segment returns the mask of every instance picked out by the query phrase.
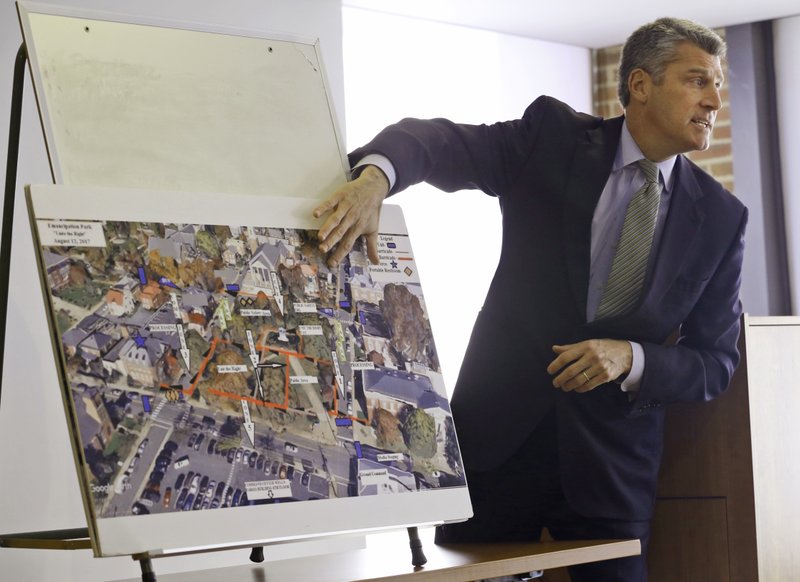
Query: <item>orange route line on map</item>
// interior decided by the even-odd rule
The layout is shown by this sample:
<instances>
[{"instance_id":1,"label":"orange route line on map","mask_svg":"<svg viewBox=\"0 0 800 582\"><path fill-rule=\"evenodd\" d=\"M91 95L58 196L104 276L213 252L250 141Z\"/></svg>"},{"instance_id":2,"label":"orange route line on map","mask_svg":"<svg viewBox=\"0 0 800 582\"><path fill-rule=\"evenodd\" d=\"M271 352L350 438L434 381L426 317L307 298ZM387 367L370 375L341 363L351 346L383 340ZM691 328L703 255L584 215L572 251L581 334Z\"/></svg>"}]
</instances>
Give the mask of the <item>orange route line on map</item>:
<instances>
[{"instance_id":1,"label":"orange route line on map","mask_svg":"<svg viewBox=\"0 0 800 582\"><path fill-rule=\"evenodd\" d=\"M308 360L314 363L321 363L330 364L332 361L314 357L301 353L267 345L268 346L260 345L256 345L256 350L265 350L280 354L283 354L289 356Z\"/></svg>"},{"instance_id":2,"label":"orange route line on map","mask_svg":"<svg viewBox=\"0 0 800 582\"><path fill-rule=\"evenodd\" d=\"M217 389L211 388L207 391L214 395L239 401L244 400L259 406L264 406L284 410L288 410L288 400L282 404L260 400L252 397L239 395L221 391Z\"/></svg>"},{"instance_id":3,"label":"orange route line on map","mask_svg":"<svg viewBox=\"0 0 800 582\"><path fill-rule=\"evenodd\" d=\"M254 348L260 352L264 350L284 355L286 359L286 370L284 382L284 390L285 400L282 404L260 400L252 397L239 395L221 391L210 387L207 392L221 397L238 400L245 400L256 405L285 410L289 410L290 368L291 363L290 358L295 357L305 359L315 363L331 364L331 361L276 347L257 344ZM188 397L192 396L199 382L219 343L230 344L234 342L214 337L211 342L211 346L199 367L195 379L189 388L180 390ZM338 388L344 389L334 380L334 395L333 410L328 411L329 416L339 418L347 418L353 421L366 425L368 420L350 415L341 415L338 411ZM161 382L160 389L167 390L177 389ZM413 260L403 258L399 256L399 260ZM301 346L304 340L300 335ZM258 374L258 369L253 372Z\"/></svg>"},{"instance_id":4,"label":"orange route line on map","mask_svg":"<svg viewBox=\"0 0 800 582\"><path fill-rule=\"evenodd\" d=\"M286 359L285 388L285 402L288 409L289 398L290 376L291 371L289 370L291 364L290 360L290 356L288 354L284 354Z\"/></svg>"},{"instance_id":5,"label":"orange route line on map","mask_svg":"<svg viewBox=\"0 0 800 582\"><path fill-rule=\"evenodd\" d=\"M215 351L216 347L220 340L218 338L214 338L211 343L211 347L203 360L198 368L198 371L193 382L189 388L188 396L192 396L204 372L206 367L211 359Z\"/></svg>"},{"instance_id":6,"label":"orange route line on map","mask_svg":"<svg viewBox=\"0 0 800 582\"><path fill-rule=\"evenodd\" d=\"M328 415L332 417L341 418L348 418L351 420L367 425L367 420L363 419L350 415L343 415L338 412L338 383L334 378L334 388L333 392L334 396L333 409L328 411ZM344 393L344 387L342 387L343 391Z\"/></svg>"},{"instance_id":7,"label":"orange route line on map","mask_svg":"<svg viewBox=\"0 0 800 582\"><path fill-rule=\"evenodd\" d=\"M283 404L259 400L248 396L243 396L225 392L212 388L207 389L209 393L222 397L239 400L246 400L256 405L288 410L289 404L290 374L291 357L305 359L315 363L331 364L331 361L276 347L257 344L254 348L260 352L265 350L284 355L286 359L286 370L284 384L284 390L285 400ZM230 344L234 342L214 337L210 348L200 365L194 380L188 388L181 390L187 397L191 397L196 389L199 382L219 343ZM160 388L164 390L177 389L167 384L161 383ZM338 408L337 390L334 390L334 408ZM355 417L348 417L355 421L364 423L365 421ZM337 415L332 410L328 414Z\"/></svg>"},{"instance_id":8,"label":"orange route line on map","mask_svg":"<svg viewBox=\"0 0 800 582\"><path fill-rule=\"evenodd\" d=\"M228 341L215 338L211 340L211 346L209 350L198 368L198 371L192 384L188 388L180 390L187 396L191 396L196 388L199 381L215 350L218 343L231 343ZM167 384L161 383L159 388L166 390L177 389Z\"/></svg>"}]
</instances>

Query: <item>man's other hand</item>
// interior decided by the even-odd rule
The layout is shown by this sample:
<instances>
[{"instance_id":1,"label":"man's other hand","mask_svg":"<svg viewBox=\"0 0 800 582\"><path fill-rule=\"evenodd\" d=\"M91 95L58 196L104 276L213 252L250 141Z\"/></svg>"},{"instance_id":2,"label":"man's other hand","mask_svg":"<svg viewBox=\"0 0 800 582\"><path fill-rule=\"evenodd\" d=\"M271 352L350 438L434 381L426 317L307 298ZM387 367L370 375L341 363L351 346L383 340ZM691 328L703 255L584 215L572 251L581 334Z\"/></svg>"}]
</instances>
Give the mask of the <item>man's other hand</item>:
<instances>
[{"instance_id":1,"label":"man's other hand","mask_svg":"<svg viewBox=\"0 0 800 582\"><path fill-rule=\"evenodd\" d=\"M587 392L603 384L617 379L631 371L632 362L632 351L630 343L624 340L600 339L592 339L569 345L555 345L552 349L558 356L548 365L547 372L554 376L553 385L565 391Z\"/></svg>"},{"instance_id":2,"label":"man's other hand","mask_svg":"<svg viewBox=\"0 0 800 582\"><path fill-rule=\"evenodd\" d=\"M358 238L363 235L366 240L369 259L374 264L378 264L377 238L381 206L389 190L388 180L381 170L368 164L356 179L345 184L324 202L315 208L313 215L317 219L326 213L330 213L317 234L320 242L319 247L324 253L330 252L328 259L329 266L334 267L349 253Z\"/></svg>"}]
</instances>

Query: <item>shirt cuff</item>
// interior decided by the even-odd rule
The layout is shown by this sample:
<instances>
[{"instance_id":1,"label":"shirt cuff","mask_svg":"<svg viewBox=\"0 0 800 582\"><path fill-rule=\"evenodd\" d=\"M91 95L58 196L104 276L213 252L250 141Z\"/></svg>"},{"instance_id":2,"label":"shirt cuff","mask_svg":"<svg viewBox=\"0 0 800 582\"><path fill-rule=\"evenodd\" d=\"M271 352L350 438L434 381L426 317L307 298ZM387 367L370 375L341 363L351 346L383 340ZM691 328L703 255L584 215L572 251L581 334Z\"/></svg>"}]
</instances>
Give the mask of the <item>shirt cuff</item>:
<instances>
[{"instance_id":1,"label":"shirt cuff","mask_svg":"<svg viewBox=\"0 0 800 582\"><path fill-rule=\"evenodd\" d=\"M623 392L638 392L641 382L643 374L645 362L645 357L642 345L636 342L629 342L632 349L632 360L631 369L627 376L622 382L620 386Z\"/></svg>"},{"instance_id":2,"label":"shirt cuff","mask_svg":"<svg viewBox=\"0 0 800 582\"><path fill-rule=\"evenodd\" d=\"M380 154L369 154L357 162L353 168L354 176L357 176L360 172L359 168L362 168L368 165L372 165L375 166L383 172L389 183L389 191L391 191L396 182L396 172L392 163L387 157Z\"/></svg>"}]
</instances>

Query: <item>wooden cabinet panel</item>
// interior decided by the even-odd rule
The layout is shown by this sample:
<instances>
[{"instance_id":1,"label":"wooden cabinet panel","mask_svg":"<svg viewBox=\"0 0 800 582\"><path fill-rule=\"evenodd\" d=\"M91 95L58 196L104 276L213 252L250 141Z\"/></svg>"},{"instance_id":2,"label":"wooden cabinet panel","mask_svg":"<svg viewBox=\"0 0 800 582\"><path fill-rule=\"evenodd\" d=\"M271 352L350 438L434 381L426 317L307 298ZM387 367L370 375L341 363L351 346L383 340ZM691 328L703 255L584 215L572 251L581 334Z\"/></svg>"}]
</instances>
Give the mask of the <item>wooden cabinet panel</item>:
<instances>
[{"instance_id":1,"label":"wooden cabinet panel","mask_svg":"<svg viewBox=\"0 0 800 582\"><path fill-rule=\"evenodd\" d=\"M648 558L649 582L730 582L726 501L720 498L706 499L657 499L652 536Z\"/></svg>"}]
</instances>

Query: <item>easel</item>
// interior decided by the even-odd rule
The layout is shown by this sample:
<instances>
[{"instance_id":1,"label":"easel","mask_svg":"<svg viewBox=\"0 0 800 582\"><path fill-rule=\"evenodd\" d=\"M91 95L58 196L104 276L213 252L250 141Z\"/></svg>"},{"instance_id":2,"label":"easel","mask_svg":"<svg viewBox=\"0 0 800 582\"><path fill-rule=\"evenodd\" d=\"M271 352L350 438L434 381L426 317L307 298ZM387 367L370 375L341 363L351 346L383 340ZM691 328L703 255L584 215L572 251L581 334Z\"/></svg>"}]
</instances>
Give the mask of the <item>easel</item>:
<instances>
[{"instance_id":1,"label":"easel","mask_svg":"<svg viewBox=\"0 0 800 582\"><path fill-rule=\"evenodd\" d=\"M25 69L28 58L26 46L22 42L16 56L13 79L6 176L4 196L2 230L0 237L0 404L2 399L2 384L9 291L11 252L16 191L16 187ZM72 529L0 534L0 547L11 548L66 550L91 549L92 545L88 528L76 528ZM427 562L419 536L417 527L407 527L409 542L412 555L412 566L421 567ZM152 563L152 557L148 554L136 554L131 557L140 563L142 582L156 582L156 576ZM260 563L264 561L264 546L252 547L250 558L251 562Z\"/></svg>"}]
</instances>

